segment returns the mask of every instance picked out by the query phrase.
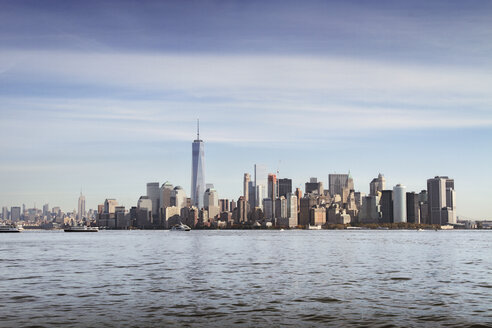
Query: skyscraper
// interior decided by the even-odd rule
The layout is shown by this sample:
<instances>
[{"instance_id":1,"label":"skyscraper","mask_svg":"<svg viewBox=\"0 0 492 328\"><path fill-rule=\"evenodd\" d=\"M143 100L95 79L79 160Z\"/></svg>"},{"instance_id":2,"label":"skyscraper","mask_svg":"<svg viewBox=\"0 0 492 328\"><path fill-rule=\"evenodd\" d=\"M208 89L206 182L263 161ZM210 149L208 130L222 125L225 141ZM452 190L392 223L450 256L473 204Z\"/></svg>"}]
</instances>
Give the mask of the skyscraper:
<instances>
[{"instance_id":1,"label":"skyscraper","mask_svg":"<svg viewBox=\"0 0 492 328\"><path fill-rule=\"evenodd\" d=\"M282 178L284 179L278 179L279 198L281 196L283 196L287 198L288 193L292 193L292 180L287 178Z\"/></svg>"},{"instance_id":2,"label":"skyscraper","mask_svg":"<svg viewBox=\"0 0 492 328\"><path fill-rule=\"evenodd\" d=\"M384 176L380 173L379 173L377 178L375 178L371 181L370 186L370 195L373 196L377 196L378 192L382 192L385 188L385 183L386 181Z\"/></svg>"},{"instance_id":3,"label":"skyscraper","mask_svg":"<svg viewBox=\"0 0 492 328\"><path fill-rule=\"evenodd\" d=\"M429 220L431 224L435 224L444 225L450 223L456 223L454 179L450 179L446 176L437 176L434 178L427 180L428 202Z\"/></svg>"},{"instance_id":4,"label":"skyscraper","mask_svg":"<svg viewBox=\"0 0 492 328\"><path fill-rule=\"evenodd\" d=\"M147 196L152 202L152 215L157 216L159 212L160 202L160 193L159 182L148 182L146 186Z\"/></svg>"},{"instance_id":5,"label":"skyscraper","mask_svg":"<svg viewBox=\"0 0 492 328\"><path fill-rule=\"evenodd\" d=\"M80 220L82 220L86 214L85 207L86 207L85 203L86 201L85 196L82 195L82 193L81 191L78 201L78 207L77 218Z\"/></svg>"},{"instance_id":6,"label":"skyscraper","mask_svg":"<svg viewBox=\"0 0 492 328\"><path fill-rule=\"evenodd\" d=\"M272 216L271 218L275 218L275 199L276 201L278 195L277 192L277 178L275 174L269 174L268 177L268 197L272 202L271 206L272 206L271 210Z\"/></svg>"},{"instance_id":7,"label":"skyscraper","mask_svg":"<svg viewBox=\"0 0 492 328\"><path fill-rule=\"evenodd\" d=\"M197 121L197 139L193 141L192 148L192 168L191 191L191 199L192 205L196 206L200 209L203 208L203 203L205 188L205 178L204 155L204 142L200 140L199 133L199 121Z\"/></svg>"},{"instance_id":8,"label":"skyscraper","mask_svg":"<svg viewBox=\"0 0 492 328\"><path fill-rule=\"evenodd\" d=\"M383 190L381 193L380 203L381 215L382 213L381 219L381 223L393 223L393 213L393 191L391 190Z\"/></svg>"},{"instance_id":9,"label":"skyscraper","mask_svg":"<svg viewBox=\"0 0 492 328\"><path fill-rule=\"evenodd\" d=\"M246 220L247 220L248 211L249 199L249 191L250 175L249 173L245 173L244 175L243 184L243 194L245 203L242 209L243 211L244 212L240 215Z\"/></svg>"},{"instance_id":10,"label":"skyscraper","mask_svg":"<svg viewBox=\"0 0 492 328\"><path fill-rule=\"evenodd\" d=\"M407 218L406 197L406 187L400 184L393 187L393 222L398 223L403 222L407 222Z\"/></svg>"}]
</instances>

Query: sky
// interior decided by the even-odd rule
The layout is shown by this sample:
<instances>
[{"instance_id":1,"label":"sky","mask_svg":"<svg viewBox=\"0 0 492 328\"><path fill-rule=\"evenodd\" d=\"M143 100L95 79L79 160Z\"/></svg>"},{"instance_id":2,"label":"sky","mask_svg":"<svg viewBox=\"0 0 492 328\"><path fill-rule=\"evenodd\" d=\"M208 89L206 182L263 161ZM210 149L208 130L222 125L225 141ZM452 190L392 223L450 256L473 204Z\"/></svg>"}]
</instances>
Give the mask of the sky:
<instances>
[{"instance_id":1,"label":"sky","mask_svg":"<svg viewBox=\"0 0 492 328\"><path fill-rule=\"evenodd\" d=\"M352 173L357 191L369 192L369 182L381 172L387 178L387 189L401 182L410 191L426 190L426 180L439 174L455 179L458 216L474 219L492 219L488 205L492 175L492 5L490 1L118 1L0 1L0 206L61 206L64 211L74 210L81 190L87 198L87 208L95 208L107 198L115 198L127 208L136 205L139 196L146 194L146 182L167 182L182 186L190 195L191 165L191 144L196 135L196 119L200 118L200 135L205 143L206 183L213 183L221 198L238 198L242 192L243 173L253 173L253 164L264 164L269 171L293 179L293 187L301 187L313 176L328 184L328 173Z\"/></svg>"}]
</instances>

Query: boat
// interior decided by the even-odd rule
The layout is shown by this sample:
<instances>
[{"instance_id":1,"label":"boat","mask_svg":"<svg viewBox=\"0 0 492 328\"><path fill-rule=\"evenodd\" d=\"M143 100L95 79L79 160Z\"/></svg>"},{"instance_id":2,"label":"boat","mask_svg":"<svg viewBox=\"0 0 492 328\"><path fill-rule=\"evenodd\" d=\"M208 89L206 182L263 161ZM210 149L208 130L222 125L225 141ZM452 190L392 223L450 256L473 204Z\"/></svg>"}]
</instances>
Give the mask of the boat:
<instances>
[{"instance_id":1,"label":"boat","mask_svg":"<svg viewBox=\"0 0 492 328\"><path fill-rule=\"evenodd\" d=\"M191 229L190 227L182 223L174 225L171 229L171 231L190 231Z\"/></svg>"},{"instance_id":2,"label":"boat","mask_svg":"<svg viewBox=\"0 0 492 328\"><path fill-rule=\"evenodd\" d=\"M18 233L22 231L23 231L23 229L22 225L9 224L7 225L0 225L0 233Z\"/></svg>"},{"instance_id":3,"label":"boat","mask_svg":"<svg viewBox=\"0 0 492 328\"><path fill-rule=\"evenodd\" d=\"M65 232L97 232L99 231L98 227L77 226L71 226L69 227L64 229Z\"/></svg>"}]
</instances>

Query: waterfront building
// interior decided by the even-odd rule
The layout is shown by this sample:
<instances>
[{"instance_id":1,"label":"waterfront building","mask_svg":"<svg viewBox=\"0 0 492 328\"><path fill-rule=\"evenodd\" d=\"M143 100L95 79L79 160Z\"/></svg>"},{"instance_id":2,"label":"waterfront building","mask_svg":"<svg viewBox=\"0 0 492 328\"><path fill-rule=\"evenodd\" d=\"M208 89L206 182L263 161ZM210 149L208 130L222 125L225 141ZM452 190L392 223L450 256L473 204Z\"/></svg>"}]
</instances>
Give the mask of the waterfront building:
<instances>
[{"instance_id":1,"label":"waterfront building","mask_svg":"<svg viewBox=\"0 0 492 328\"><path fill-rule=\"evenodd\" d=\"M198 208L194 207L185 207L180 210L180 215L183 223L191 227L195 227L197 225L199 216L199 212Z\"/></svg>"},{"instance_id":2,"label":"waterfront building","mask_svg":"<svg viewBox=\"0 0 492 328\"><path fill-rule=\"evenodd\" d=\"M191 190L191 202L193 206L197 206L199 209L203 208L203 200L205 189L205 175L204 142L200 139L199 132L199 121L197 121L197 137L194 141L192 145L192 167Z\"/></svg>"},{"instance_id":3,"label":"waterfront building","mask_svg":"<svg viewBox=\"0 0 492 328\"><path fill-rule=\"evenodd\" d=\"M170 228L175 225L180 223L181 219L180 215L181 213L181 209L175 206L169 206L165 208L164 213L163 221L165 229L166 228Z\"/></svg>"},{"instance_id":4,"label":"waterfront building","mask_svg":"<svg viewBox=\"0 0 492 328\"><path fill-rule=\"evenodd\" d=\"M420 208L419 195L414 192L407 192L406 195L406 200L407 218L407 222L419 224L420 223Z\"/></svg>"},{"instance_id":5,"label":"waterfront building","mask_svg":"<svg viewBox=\"0 0 492 328\"><path fill-rule=\"evenodd\" d=\"M317 200L315 196L313 194L307 193L301 198L300 203L299 221L299 225L306 226L310 224L311 220L311 211L310 211L313 206L317 205Z\"/></svg>"},{"instance_id":6,"label":"waterfront building","mask_svg":"<svg viewBox=\"0 0 492 328\"><path fill-rule=\"evenodd\" d=\"M391 190L383 190L381 193L380 204L381 214L381 223L393 223L393 191Z\"/></svg>"},{"instance_id":7,"label":"waterfront building","mask_svg":"<svg viewBox=\"0 0 492 328\"><path fill-rule=\"evenodd\" d=\"M407 218L406 197L406 187L398 183L393 189L393 195L392 193L393 203L393 222L398 223L407 222Z\"/></svg>"},{"instance_id":8,"label":"waterfront building","mask_svg":"<svg viewBox=\"0 0 492 328\"><path fill-rule=\"evenodd\" d=\"M82 220L85 216L86 214L86 201L85 196L82 195L82 193L81 191L78 201L78 205L77 218L78 220ZM48 210L48 204L46 204L46 213ZM43 213L45 209L43 206Z\"/></svg>"},{"instance_id":9,"label":"waterfront building","mask_svg":"<svg viewBox=\"0 0 492 328\"><path fill-rule=\"evenodd\" d=\"M386 180L384 176L380 173L379 173L377 178L375 178L371 181L370 186L370 195L373 196L378 196L378 193L383 191L385 188Z\"/></svg>"},{"instance_id":10,"label":"waterfront building","mask_svg":"<svg viewBox=\"0 0 492 328\"><path fill-rule=\"evenodd\" d=\"M363 197L362 205L358 214L358 221L361 223L377 223L381 222L381 215L382 217L381 211L380 200L378 196L372 196L371 195Z\"/></svg>"},{"instance_id":11,"label":"waterfront building","mask_svg":"<svg viewBox=\"0 0 492 328\"><path fill-rule=\"evenodd\" d=\"M435 224L443 225L456 223L455 200L454 180L450 179L446 176L437 176L427 180L428 211L430 223Z\"/></svg>"},{"instance_id":12,"label":"waterfront building","mask_svg":"<svg viewBox=\"0 0 492 328\"><path fill-rule=\"evenodd\" d=\"M310 225L319 226L324 225L326 222L326 208L322 206L316 205L310 208Z\"/></svg>"}]
</instances>

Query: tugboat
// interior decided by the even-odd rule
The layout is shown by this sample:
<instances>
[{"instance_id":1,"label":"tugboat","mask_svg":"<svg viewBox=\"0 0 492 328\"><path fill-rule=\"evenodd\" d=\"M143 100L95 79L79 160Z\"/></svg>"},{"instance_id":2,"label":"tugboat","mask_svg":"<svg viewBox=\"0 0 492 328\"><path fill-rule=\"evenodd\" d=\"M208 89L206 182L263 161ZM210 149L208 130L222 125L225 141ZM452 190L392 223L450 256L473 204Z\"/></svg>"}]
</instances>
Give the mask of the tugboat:
<instances>
[{"instance_id":1,"label":"tugboat","mask_svg":"<svg viewBox=\"0 0 492 328\"><path fill-rule=\"evenodd\" d=\"M171 231L190 231L191 229L190 227L182 223L174 225L171 229Z\"/></svg>"},{"instance_id":2,"label":"tugboat","mask_svg":"<svg viewBox=\"0 0 492 328\"><path fill-rule=\"evenodd\" d=\"M97 232L99 231L98 227L77 226L71 226L69 227L64 229L65 232Z\"/></svg>"},{"instance_id":3,"label":"tugboat","mask_svg":"<svg viewBox=\"0 0 492 328\"><path fill-rule=\"evenodd\" d=\"M22 225L9 224L7 225L0 225L0 233L18 233L22 231L23 231L23 229Z\"/></svg>"}]
</instances>

